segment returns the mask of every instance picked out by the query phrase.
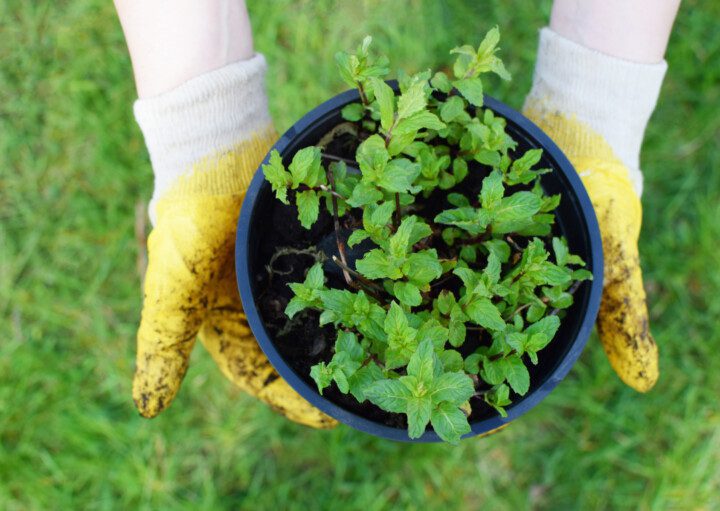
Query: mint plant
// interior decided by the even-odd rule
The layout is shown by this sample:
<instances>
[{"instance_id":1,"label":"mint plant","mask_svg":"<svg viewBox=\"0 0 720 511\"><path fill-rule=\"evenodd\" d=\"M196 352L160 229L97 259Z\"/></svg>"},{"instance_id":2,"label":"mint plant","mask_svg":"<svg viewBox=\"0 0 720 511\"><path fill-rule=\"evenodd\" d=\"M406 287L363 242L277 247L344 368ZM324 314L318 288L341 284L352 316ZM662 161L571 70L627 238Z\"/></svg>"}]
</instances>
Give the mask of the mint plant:
<instances>
[{"instance_id":1,"label":"mint plant","mask_svg":"<svg viewBox=\"0 0 720 511\"><path fill-rule=\"evenodd\" d=\"M339 255L331 261L342 269L345 286L330 288L321 262L310 268L304 281L290 284L294 295L284 311L290 319L309 310L319 311L319 325L333 325L337 333L333 356L314 365L309 373L321 393L331 385L361 402L367 400L388 412L406 414L409 437L418 438L430 424L441 438L454 444L470 430L468 415L486 405L503 415L515 395L524 396L530 388L529 364L537 364L540 351L552 341L580 283L593 277L579 257L570 253L566 241L552 232L560 195L547 195L540 184L542 151L535 148L516 155L517 144L505 130L506 121L483 107L483 74L492 73L508 81L510 77L498 55L499 30L491 29L477 48L465 45L450 52L457 55L451 75L426 71L411 75L400 73L398 94L383 80L388 73L388 60L371 54L368 36L353 54L340 52L336 57L342 79L359 91L360 102L344 106L342 115L358 143L353 160L324 152L325 146L311 146L297 152L286 169L279 153L274 151L262 171L279 201L296 206L301 225L310 230L324 207L332 217ZM372 246L355 261L349 261L346 249L364 243ZM431 202L440 200L445 207L432 213Z\"/></svg>"}]
</instances>

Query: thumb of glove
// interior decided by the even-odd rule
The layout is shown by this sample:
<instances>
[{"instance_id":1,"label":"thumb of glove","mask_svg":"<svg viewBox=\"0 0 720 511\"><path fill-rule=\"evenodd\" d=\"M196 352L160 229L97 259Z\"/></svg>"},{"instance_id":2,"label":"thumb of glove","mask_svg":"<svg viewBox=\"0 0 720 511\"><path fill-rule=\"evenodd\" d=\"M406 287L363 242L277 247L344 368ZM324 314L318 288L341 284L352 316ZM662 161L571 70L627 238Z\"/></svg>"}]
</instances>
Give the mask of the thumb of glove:
<instances>
[{"instance_id":1,"label":"thumb of glove","mask_svg":"<svg viewBox=\"0 0 720 511\"><path fill-rule=\"evenodd\" d=\"M148 238L148 265L144 287L144 301L141 322L137 338L136 370L133 383L133 399L141 415L151 419L172 403L187 370L189 357L195 343L196 337L207 311L209 286L217 277L231 251L227 245L232 243L232 228L226 226L233 223L236 208L231 204L217 208L218 197L213 197L214 215L208 215L206 201L201 197L184 197L158 203L157 225Z\"/></svg>"}]
</instances>

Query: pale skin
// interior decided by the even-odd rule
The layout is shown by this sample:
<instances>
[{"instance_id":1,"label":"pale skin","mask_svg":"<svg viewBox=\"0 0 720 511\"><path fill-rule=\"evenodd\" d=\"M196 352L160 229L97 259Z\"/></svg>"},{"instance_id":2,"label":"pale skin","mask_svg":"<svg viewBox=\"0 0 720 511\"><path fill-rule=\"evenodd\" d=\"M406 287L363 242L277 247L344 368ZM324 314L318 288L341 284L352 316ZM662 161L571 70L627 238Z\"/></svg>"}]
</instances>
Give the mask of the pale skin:
<instances>
[{"instance_id":1,"label":"pale skin","mask_svg":"<svg viewBox=\"0 0 720 511\"><path fill-rule=\"evenodd\" d=\"M114 0L125 35L132 61L139 98L152 97L172 89L192 78L230 63L250 58L254 53L251 27L245 0L239 0ZM681 0L554 0L549 27L559 34L582 45L619 58L641 63L656 63L662 60Z\"/></svg>"}]
</instances>

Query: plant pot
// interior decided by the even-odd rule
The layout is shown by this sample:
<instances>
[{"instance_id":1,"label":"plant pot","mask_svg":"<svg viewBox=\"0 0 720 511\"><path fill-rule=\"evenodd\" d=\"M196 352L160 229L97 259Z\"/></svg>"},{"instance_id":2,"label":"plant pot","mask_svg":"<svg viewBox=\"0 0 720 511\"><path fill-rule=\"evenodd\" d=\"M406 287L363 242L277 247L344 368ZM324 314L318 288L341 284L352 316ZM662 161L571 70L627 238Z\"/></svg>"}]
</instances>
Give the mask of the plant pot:
<instances>
[{"instance_id":1,"label":"plant pot","mask_svg":"<svg viewBox=\"0 0 720 511\"><path fill-rule=\"evenodd\" d=\"M575 294L575 299L554 339L541 353L539 364L530 368L531 386L526 395L515 397L504 418L490 408L478 417L470 416L472 430L466 437L483 434L516 419L538 404L567 374L580 355L591 332L599 307L603 278L603 256L599 229L591 202L575 170L561 151L538 127L521 114L493 98L485 96L485 107L507 120L506 130L518 143L518 151L541 147L545 151L540 165L554 170L541 178L542 187L550 194L562 193L562 201L556 212L558 230L566 237L571 251L584 259L593 275L593 280L584 282ZM363 416L319 394L309 375L297 370L284 358L266 327L257 299L263 291L258 279L268 261L258 248L274 229L287 229L286 225L272 225L274 210L282 206L275 198L262 172L258 169L246 194L239 219L236 243L236 269L239 291L249 324L260 346L280 375L302 396L313 405L339 421L364 432L397 441L435 442L441 440L430 427L420 438L411 440L406 429L390 426ZM358 91L352 90L338 95L312 110L290 128L274 145L287 165L298 150L315 144L334 127L343 122L340 110L347 104L359 101ZM314 339L296 339L297 343L312 343Z\"/></svg>"}]
</instances>

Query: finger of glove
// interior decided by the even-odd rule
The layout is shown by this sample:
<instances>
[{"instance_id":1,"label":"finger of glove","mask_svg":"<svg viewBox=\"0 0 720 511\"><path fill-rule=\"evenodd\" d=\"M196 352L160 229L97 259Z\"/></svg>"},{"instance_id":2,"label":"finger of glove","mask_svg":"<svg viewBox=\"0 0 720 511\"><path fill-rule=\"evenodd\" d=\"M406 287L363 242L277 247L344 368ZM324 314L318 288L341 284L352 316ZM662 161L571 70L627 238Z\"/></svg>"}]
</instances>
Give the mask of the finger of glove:
<instances>
[{"instance_id":1,"label":"finger of glove","mask_svg":"<svg viewBox=\"0 0 720 511\"><path fill-rule=\"evenodd\" d=\"M137 339L136 371L133 383L133 398L140 413L146 417L154 417L173 401L188 367L188 360L208 306L208 291L211 283L216 280L220 270L231 256L234 228L240 203L238 198L218 197L181 198L158 204L158 223L148 239L148 265L144 286L144 300L142 317Z\"/></svg>"},{"instance_id":2,"label":"finger of glove","mask_svg":"<svg viewBox=\"0 0 720 511\"><path fill-rule=\"evenodd\" d=\"M266 403L275 410L294 422L321 429L329 428L337 425L335 421L311 405L294 390L279 376L262 351L253 336L243 312L237 290L234 268L229 264L223 277L213 291L215 296L200 334L201 342L212 356L225 376L244 391Z\"/></svg>"},{"instance_id":3,"label":"finger of glove","mask_svg":"<svg viewBox=\"0 0 720 511\"><path fill-rule=\"evenodd\" d=\"M646 392L654 386L659 375L657 346L649 330L648 313L637 244L641 225L641 206L623 167L616 164L580 157L574 163L580 173L597 215L602 237L605 265L603 294L597 322L598 332L612 367L625 383L636 390Z\"/></svg>"}]
</instances>

